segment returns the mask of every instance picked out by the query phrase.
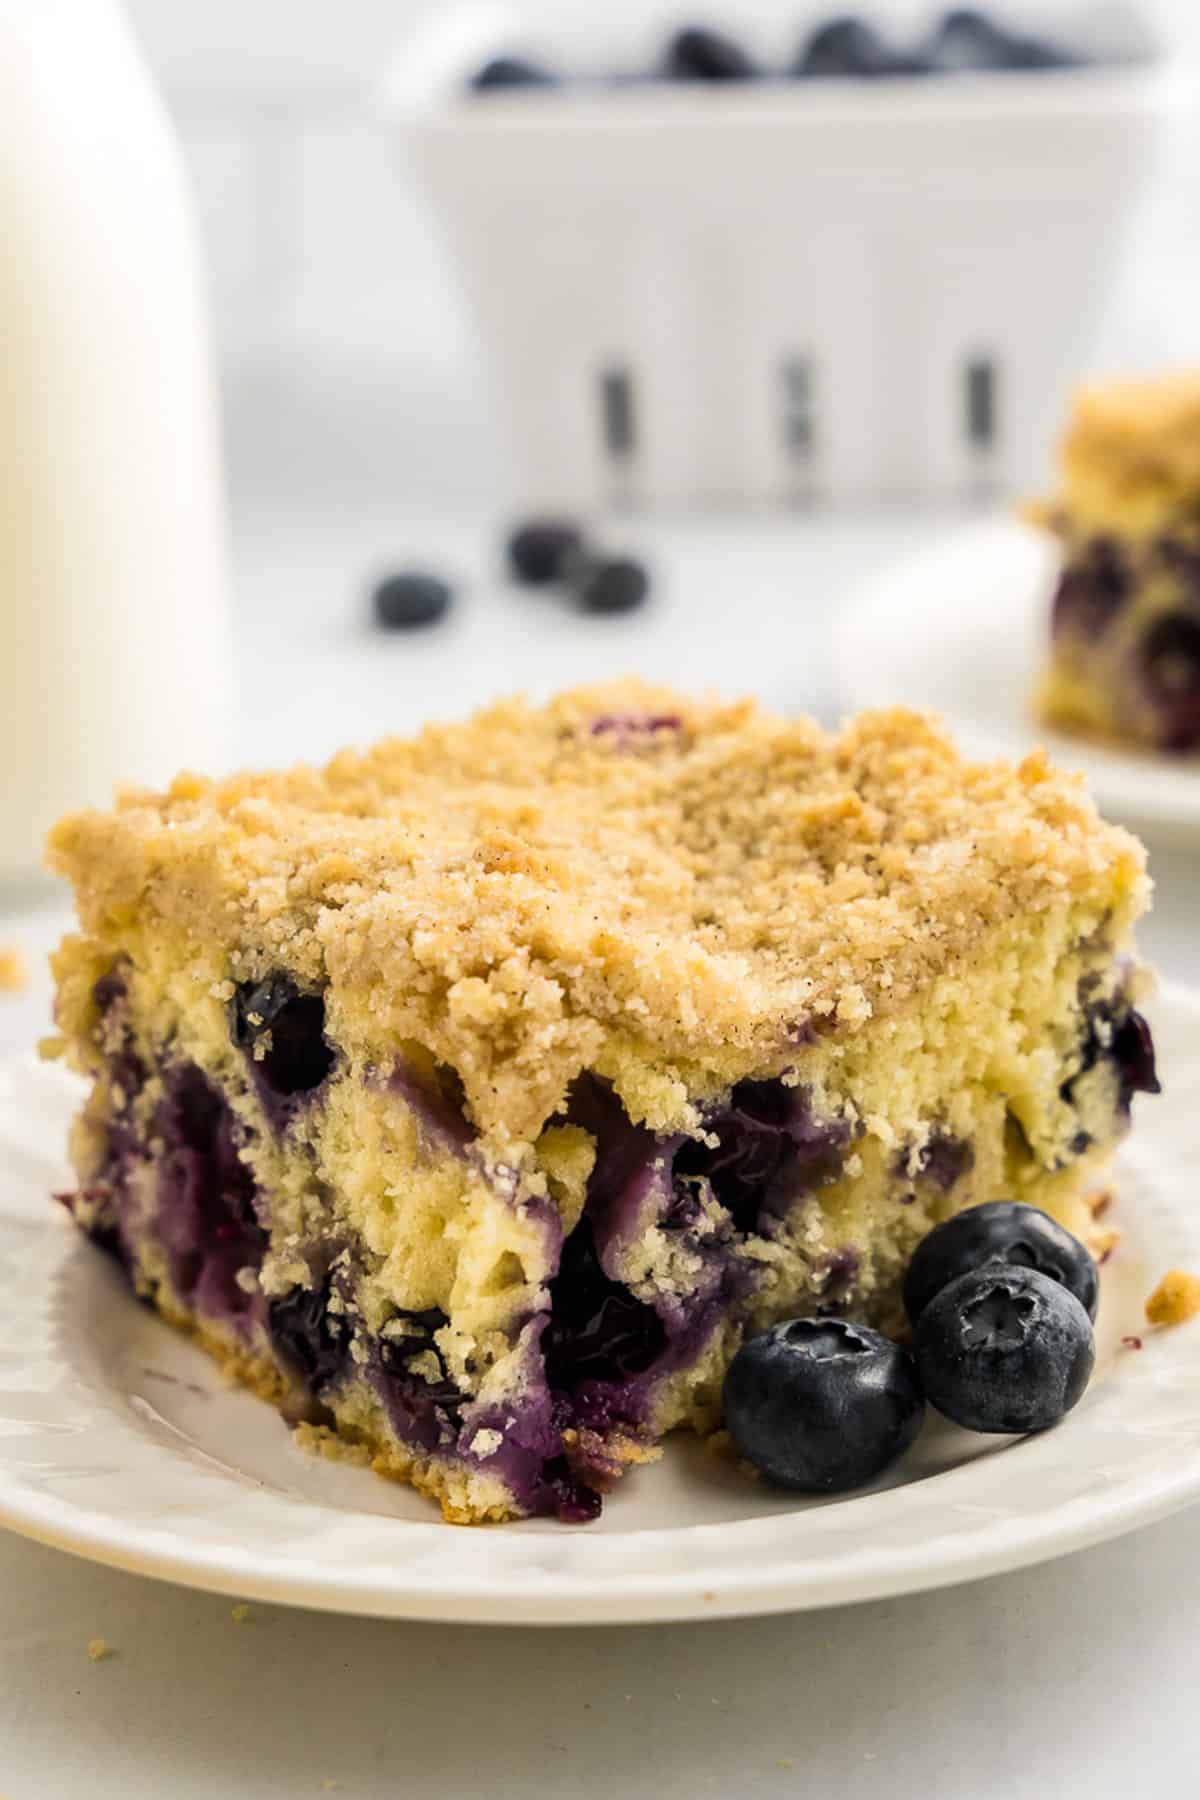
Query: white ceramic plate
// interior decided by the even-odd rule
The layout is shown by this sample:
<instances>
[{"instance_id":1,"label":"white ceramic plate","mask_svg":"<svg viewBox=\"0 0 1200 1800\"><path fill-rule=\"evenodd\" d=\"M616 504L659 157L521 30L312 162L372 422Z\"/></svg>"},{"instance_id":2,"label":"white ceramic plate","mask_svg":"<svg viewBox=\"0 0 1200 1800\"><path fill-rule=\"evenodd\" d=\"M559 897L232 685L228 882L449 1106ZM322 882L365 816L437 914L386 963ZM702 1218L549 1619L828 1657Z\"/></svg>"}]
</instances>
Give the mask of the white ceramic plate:
<instances>
[{"instance_id":1,"label":"white ceramic plate","mask_svg":"<svg viewBox=\"0 0 1200 1800\"><path fill-rule=\"evenodd\" d=\"M365 1614L488 1622L567 1623L657 1620L773 1612L919 1590L1012 1568L1085 1546L1167 1514L1200 1494L1200 1324L1148 1334L1141 1319L1145 1294L1170 1265L1200 1269L1200 1109L1192 1102L1200 1072L1200 997L1173 989L1154 1008L1166 1096L1137 1102L1141 1122L1119 1163L1121 1246L1105 1273L1097 1373L1085 1399L1060 1429L1026 1440L974 1438L933 1421L890 1483L852 1498L807 1504L753 1482L693 1444L671 1443L663 1463L630 1474L594 1526L570 1529L545 1520L469 1531L441 1524L418 1497L357 1468L316 1460L298 1448L272 1409L223 1385L206 1358L130 1298L113 1267L75 1232L47 1195L69 1181L62 1159L65 1124L79 1094L74 1080L26 1058L0 1067L0 1524L117 1567L240 1596ZM1141 1351L1121 1345L1124 1333L1140 1337Z\"/></svg>"},{"instance_id":2,"label":"white ceramic plate","mask_svg":"<svg viewBox=\"0 0 1200 1800\"><path fill-rule=\"evenodd\" d=\"M835 654L839 697L848 709L903 704L937 709L970 755L1019 757L1035 744L1045 744L1060 764L1084 771L1100 810L1116 820L1179 837L1200 836L1200 759L1186 761L1107 748L1046 729L1030 712L1030 695L1045 652L1056 555L1051 539L1015 521L1003 518L958 530L933 549L902 563L870 584L837 627Z\"/></svg>"}]
</instances>

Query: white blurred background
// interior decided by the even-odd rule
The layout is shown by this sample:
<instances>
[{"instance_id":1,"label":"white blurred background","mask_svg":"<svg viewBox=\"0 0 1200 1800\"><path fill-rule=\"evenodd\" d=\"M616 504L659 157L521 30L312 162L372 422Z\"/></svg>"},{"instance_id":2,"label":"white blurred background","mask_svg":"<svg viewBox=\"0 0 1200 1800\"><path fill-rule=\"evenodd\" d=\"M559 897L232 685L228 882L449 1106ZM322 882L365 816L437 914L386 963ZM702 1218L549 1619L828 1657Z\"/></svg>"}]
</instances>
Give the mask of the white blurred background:
<instances>
[{"instance_id":1,"label":"white blurred background","mask_svg":"<svg viewBox=\"0 0 1200 1800\"><path fill-rule=\"evenodd\" d=\"M963 526L961 509L826 509L605 520L610 545L647 555L655 574L652 603L634 615L598 619L502 581L503 467L472 332L429 218L374 102L383 69L430 14L446 16L455 0L126 0L178 128L198 203L216 333L233 526L237 761L272 766L464 711L494 693L638 671L698 688L714 683L832 719L841 711L828 630L862 585ZM96 1569L0 1535L0 1579L7 1603L0 1755L5 1792L31 1800L232 1793L219 1771L237 1769L238 1793L459 1794L481 1745L496 1795L631 1793L790 1800L806 1785L836 1800L925 1792L1003 1800L1044 1793L1098 1800L1180 1786L1195 1758L1196 1512L1106 1550L937 1595L764 1624L556 1638L473 1633L275 1614L232 1628L226 1603ZM1113 372L1200 362L1200 117L1182 118L1126 260L1093 364ZM843 0L712 0L515 0L514 13L601 67L648 61L672 24L711 22L780 57L815 17L845 11ZM24 1052L46 1029L51 994L45 956L67 922L66 896L0 892L0 943L19 947L32 979L0 1009L0 1055ZM1173 843L1153 848L1158 899L1142 943L1166 977L1200 982L1199 857ZM446 572L458 589L451 615L432 631L382 633L368 624L371 575L412 561ZM1200 0L1147 0L1141 9L1172 55L1200 63ZM157 664L138 633L100 698L106 716L124 684L179 677L180 642ZM125 597L106 570L62 597L62 617L86 619ZM186 624L194 596L151 577L144 612ZM945 4L869 0L861 10L880 21L929 18ZM106 469L89 436L78 493L103 492ZM101 1630L119 1654L92 1669L82 1646ZM16 582L9 583L10 625L34 634ZM1036 15L1048 32L1069 8L1043 0ZM78 728L78 695L68 690L65 716Z\"/></svg>"},{"instance_id":2,"label":"white blurred background","mask_svg":"<svg viewBox=\"0 0 1200 1800\"><path fill-rule=\"evenodd\" d=\"M130 10L174 115L194 180L208 260L221 360L227 444L235 503L318 494L325 503L397 499L407 506L485 503L496 493L498 449L483 396L473 342L428 215L374 101L385 64L449 5L447 0L253 0L130 0ZM1177 123L1171 155L1141 224L1095 362L1109 371L1200 360L1200 208L1192 200L1200 147L1199 119ZM509 9L529 37L599 66L647 65L671 26L693 20L727 27L763 54L784 57L810 23L844 9L807 0L743 0L736 6L564 0L517 0ZM1200 9L1195 0L1149 0L1138 10L1174 57L1200 60ZM918 25L941 10L930 0L874 0L861 11L881 24ZM1079 16L1080 0L1025 1L1024 13L1052 31L1057 20ZM1020 4L992 8L1001 19L1023 12Z\"/></svg>"}]
</instances>

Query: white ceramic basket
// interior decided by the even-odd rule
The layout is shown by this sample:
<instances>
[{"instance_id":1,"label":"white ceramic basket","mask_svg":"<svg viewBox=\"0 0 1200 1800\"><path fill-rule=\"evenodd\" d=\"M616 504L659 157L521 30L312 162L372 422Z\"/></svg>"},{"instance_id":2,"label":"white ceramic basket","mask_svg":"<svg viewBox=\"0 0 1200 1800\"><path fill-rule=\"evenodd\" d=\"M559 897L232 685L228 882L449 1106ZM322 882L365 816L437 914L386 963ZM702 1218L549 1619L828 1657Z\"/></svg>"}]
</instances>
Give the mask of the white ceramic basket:
<instances>
[{"instance_id":1,"label":"white ceramic basket","mask_svg":"<svg viewBox=\"0 0 1200 1800\"><path fill-rule=\"evenodd\" d=\"M1071 386L1085 366L1132 215L1146 182L1168 92L1161 72L1111 68L946 80L768 84L722 88L644 84L622 88L528 90L455 98L398 113L406 145L439 215L494 373L512 444L514 500L539 506L935 494L1038 483Z\"/></svg>"}]
</instances>

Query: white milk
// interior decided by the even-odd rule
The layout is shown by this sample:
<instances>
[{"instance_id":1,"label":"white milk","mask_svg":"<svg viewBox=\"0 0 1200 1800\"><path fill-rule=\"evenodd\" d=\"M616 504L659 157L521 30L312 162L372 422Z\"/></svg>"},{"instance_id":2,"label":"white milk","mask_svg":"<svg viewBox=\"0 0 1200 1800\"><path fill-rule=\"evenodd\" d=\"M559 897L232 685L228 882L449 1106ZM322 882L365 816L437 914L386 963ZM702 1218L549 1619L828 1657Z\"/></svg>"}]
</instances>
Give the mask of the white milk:
<instances>
[{"instance_id":1,"label":"white milk","mask_svg":"<svg viewBox=\"0 0 1200 1800\"><path fill-rule=\"evenodd\" d=\"M227 760L228 672L225 551L215 417L196 247L179 158L168 124L117 0L0 0L0 880L21 879L37 871L45 829L66 808L108 801L114 782L161 783L180 767L215 768Z\"/></svg>"}]
</instances>

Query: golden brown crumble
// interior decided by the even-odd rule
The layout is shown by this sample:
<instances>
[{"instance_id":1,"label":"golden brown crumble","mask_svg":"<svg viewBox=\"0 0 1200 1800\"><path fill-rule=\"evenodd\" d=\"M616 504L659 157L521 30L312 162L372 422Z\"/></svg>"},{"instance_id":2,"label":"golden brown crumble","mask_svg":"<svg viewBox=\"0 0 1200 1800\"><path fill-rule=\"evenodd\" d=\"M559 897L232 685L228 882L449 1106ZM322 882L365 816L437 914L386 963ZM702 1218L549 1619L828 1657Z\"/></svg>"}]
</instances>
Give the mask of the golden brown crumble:
<instances>
[{"instance_id":1,"label":"golden brown crumble","mask_svg":"<svg viewBox=\"0 0 1200 1800\"><path fill-rule=\"evenodd\" d=\"M1177 1325L1188 1321L1200 1312L1200 1278L1186 1271L1176 1268L1167 1272L1146 1302L1145 1311L1148 1322L1158 1325Z\"/></svg>"},{"instance_id":2,"label":"golden brown crumble","mask_svg":"<svg viewBox=\"0 0 1200 1800\"><path fill-rule=\"evenodd\" d=\"M83 926L111 946L124 933L181 934L201 957L223 948L223 975L242 980L284 965L302 980L325 984L338 1040L370 1056L414 1038L458 1069L479 1127L539 1125L568 1080L615 1042L652 1045L658 1060L709 1065L717 1053L768 1063L813 1026L851 1033L925 991L933 977L966 966L997 927L1072 904L1122 928L1145 901L1144 852L1128 834L1101 822L1081 783L1034 752L1019 766L966 763L936 720L899 709L865 715L832 734L812 722L630 682L566 693L542 708L507 700L468 721L336 756L326 768L238 776L218 784L182 775L166 794L124 792L114 811L75 813L53 831L49 860L76 885Z\"/></svg>"}]
</instances>

